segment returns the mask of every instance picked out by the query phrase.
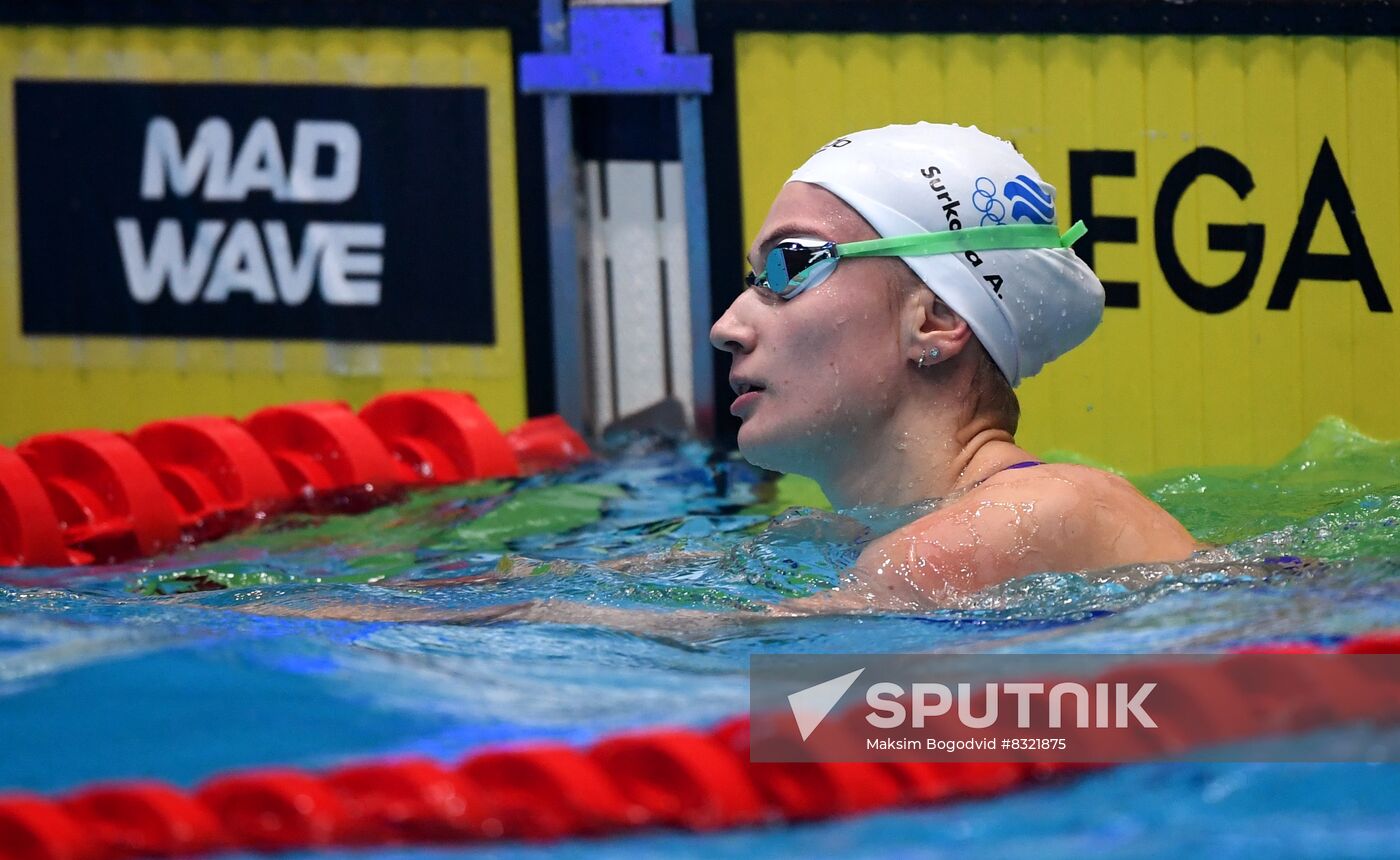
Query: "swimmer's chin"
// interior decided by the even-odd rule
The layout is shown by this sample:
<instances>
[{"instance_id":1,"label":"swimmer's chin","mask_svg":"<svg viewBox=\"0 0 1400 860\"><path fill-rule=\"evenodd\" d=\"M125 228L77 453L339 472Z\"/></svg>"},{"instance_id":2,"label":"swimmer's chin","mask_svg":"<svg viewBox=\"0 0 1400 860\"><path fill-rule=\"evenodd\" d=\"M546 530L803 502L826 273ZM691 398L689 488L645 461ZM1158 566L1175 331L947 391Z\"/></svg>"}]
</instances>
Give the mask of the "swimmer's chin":
<instances>
[{"instance_id":1,"label":"swimmer's chin","mask_svg":"<svg viewBox=\"0 0 1400 860\"><path fill-rule=\"evenodd\" d=\"M790 455L784 456L785 452L776 446L764 444L760 442L746 441L742 429L738 438L738 448L744 459L754 466L773 472L786 473L800 472L801 470L795 467L794 458Z\"/></svg>"}]
</instances>

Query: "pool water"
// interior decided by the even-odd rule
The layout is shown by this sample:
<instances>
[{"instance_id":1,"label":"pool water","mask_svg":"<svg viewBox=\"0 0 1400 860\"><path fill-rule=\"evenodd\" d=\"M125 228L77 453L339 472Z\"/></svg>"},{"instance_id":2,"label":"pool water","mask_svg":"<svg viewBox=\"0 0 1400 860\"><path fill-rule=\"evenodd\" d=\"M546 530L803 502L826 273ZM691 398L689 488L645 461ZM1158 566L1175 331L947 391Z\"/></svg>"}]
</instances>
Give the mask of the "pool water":
<instances>
[{"instance_id":1,"label":"pool water","mask_svg":"<svg viewBox=\"0 0 1400 860\"><path fill-rule=\"evenodd\" d=\"M616 730L680 722L704 726L747 708L747 656L756 652L978 651L1136 653L1219 650L1245 644L1305 640L1324 644L1376 629L1400 629L1400 443L1375 443L1338 421L1326 421L1291 455L1272 467L1179 470L1134 479L1137 485L1220 551L1184 564L1147 566L1113 578L1045 573L990 589L956 610L854 617L758 619L760 605L829 587L872 532L915 516L919 510L832 513L807 482L772 477L697 444L633 437L615 455L562 475L443 488L358 516L286 516L233 537L136 565L0 572L0 788L58 792L95 780L155 776L187 787L225 769L275 764L322 768L358 758L422 753L448 762L484 746L538 737L582 743ZM1400 765L1154 764L1122 767L1000 798L816 824L698 836L661 832L549 846L472 846L472 856L751 856L1164 857L1393 857L1400 840ZM569 624L499 619L489 623L394 622L301 617L319 611L363 617L469 613L552 596L583 606ZM642 634L593 624L586 607L649 609L658 621ZM406 849L380 856L431 857L465 850ZM674 622L663 612L705 609Z\"/></svg>"}]
</instances>

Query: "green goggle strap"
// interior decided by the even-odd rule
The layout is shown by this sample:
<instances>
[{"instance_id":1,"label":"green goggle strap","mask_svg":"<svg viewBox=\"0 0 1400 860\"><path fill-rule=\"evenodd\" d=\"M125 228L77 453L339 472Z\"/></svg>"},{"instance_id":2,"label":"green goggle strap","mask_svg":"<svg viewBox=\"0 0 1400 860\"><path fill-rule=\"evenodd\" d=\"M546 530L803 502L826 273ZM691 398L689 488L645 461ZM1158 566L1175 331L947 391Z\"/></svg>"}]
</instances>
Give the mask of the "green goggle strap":
<instances>
[{"instance_id":1,"label":"green goggle strap","mask_svg":"<svg viewBox=\"0 0 1400 860\"><path fill-rule=\"evenodd\" d=\"M879 256L918 256L971 251L1048 248L1068 248L1088 231L1081 221L1077 222L1061 235L1055 225L996 225L933 233L927 233L854 242L835 245L838 257Z\"/></svg>"}]
</instances>

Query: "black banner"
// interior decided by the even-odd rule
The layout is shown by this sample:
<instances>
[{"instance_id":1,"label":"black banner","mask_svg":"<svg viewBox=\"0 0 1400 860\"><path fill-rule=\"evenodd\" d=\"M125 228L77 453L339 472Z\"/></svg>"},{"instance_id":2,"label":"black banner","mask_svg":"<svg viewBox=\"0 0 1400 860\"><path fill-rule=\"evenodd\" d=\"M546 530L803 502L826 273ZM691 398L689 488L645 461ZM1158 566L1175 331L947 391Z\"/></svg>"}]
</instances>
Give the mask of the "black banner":
<instances>
[{"instance_id":1,"label":"black banner","mask_svg":"<svg viewBox=\"0 0 1400 860\"><path fill-rule=\"evenodd\" d=\"M494 341L486 92L479 88L124 83L19 81L15 84L22 326L24 333L490 344Z\"/></svg>"}]
</instances>

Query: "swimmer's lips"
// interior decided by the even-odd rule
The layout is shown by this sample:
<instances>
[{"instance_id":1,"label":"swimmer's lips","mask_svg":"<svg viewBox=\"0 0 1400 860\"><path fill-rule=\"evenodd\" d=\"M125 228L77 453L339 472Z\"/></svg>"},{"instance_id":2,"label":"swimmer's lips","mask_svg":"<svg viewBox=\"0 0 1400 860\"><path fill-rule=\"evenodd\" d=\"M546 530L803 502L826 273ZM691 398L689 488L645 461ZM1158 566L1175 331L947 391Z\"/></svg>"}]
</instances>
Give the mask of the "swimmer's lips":
<instances>
[{"instance_id":1,"label":"swimmer's lips","mask_svg":"<svg viewBox=\"0 0 1400 860\"><path fill-rule=\"evenodd\" d=\"M763 385L746 380L730 377L731 388L737 395L730 408L731 414L742 418L741 411L747 411L760 393L766 390Z\"/></svg>"}]
</instances>

